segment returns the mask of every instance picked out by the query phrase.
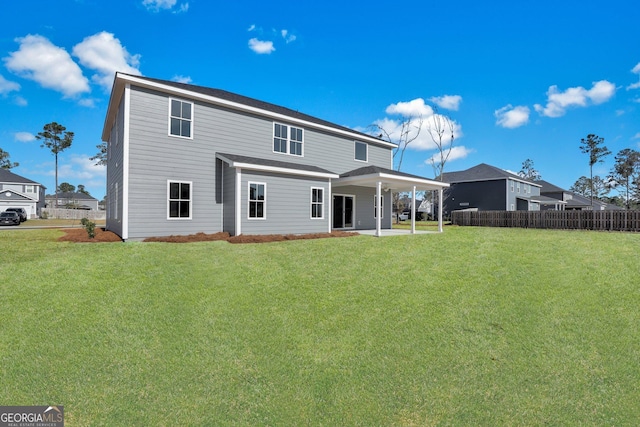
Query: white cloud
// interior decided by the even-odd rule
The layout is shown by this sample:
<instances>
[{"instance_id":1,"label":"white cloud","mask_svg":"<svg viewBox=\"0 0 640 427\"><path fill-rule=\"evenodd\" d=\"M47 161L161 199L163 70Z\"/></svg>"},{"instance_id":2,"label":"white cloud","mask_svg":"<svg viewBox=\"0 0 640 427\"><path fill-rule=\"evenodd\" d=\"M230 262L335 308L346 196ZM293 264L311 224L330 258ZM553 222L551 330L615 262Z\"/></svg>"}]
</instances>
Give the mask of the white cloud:
<instances>
[{"instance_id":1,"label":"white cloud","mask_svg":"<svg viewBox=\"0 0 640 427\"><path fill-rule=\"evenodd\" d=\"M460 103L462 102L462 97L459 95L446 95L438 97L432 97L428 99L439 107L454 111L458 111Z\"/></svg>"},{"instance_id":2,"label":"white cloud","mask_svg":"<svg viewBox=\"0 0 640 427\"><path fill-rule=\"evenodd\" d=\"M0 95L4 95L9 93L10 92L15 91L19 91L21 87L18 83L7 80L1 75L0 76Z\"/></svg>"},{"instance_id":3,"label":"white cloud","mask_svg":"<svg viewBox=\"0 0 640 427\"><path fill-rule=\"evenodd\" d=\"M95 107L95 104L96 100L92 98L86 98L84 99L80 99L78 102L78 104L84 107L88 107L91 108Z\"/></svg>"},{"instance_id":4,"label":"white cloud","mask_svg":"<svg viewBox=\"0 0 640 427\"><path fill-rule=\"evenodd\" d=\"M248 43L249 48L255 52L259 54L269 54L276 50L275 49L272 41L262 41L255 38L251 38Z\"/></svg>"},{"instance_id":5,"label":"white cloud","mask_svg":"<svg viewBox=\"0 0 640 427\"><path fill-rule=\"evenodd\" d=\"M295 35L291 34L289 34L288 30L284 29L282 31L281 29L281 34L287 44L288 44L296 40L297 37Z\"/></svg>"},{"instance_id":6,"label":"white cloud","mask_svg":"<svg viewBox=\"0 0 640 427\"><path fill-rule=\"evenodd\" d=\"M32 133L26 132L16 132L14 135L14 139L19 142L30 142L36 140L36 138Z\"/></svg>"},{"instance_id":7,"label":"white cloud","mask_svg":"<svg viewBox=\"0 0 640 427\"><path fill-rule=\"evenodd\" d=\"M425 117L433 115L434 112L432 107L425 103L423 98L418 98L407 102L398 102L398 103L389 105L385 110L387 114L396 115L401 115L405 117Z\"/></svg>"},{"instance_id":8,"label":"white cloud","mask_svg":"<svg viewBox=\"0 0 640 427\"><path fill-rule=\"evenodd\" d=\"M186 13L189 9L189 4L188 2L186 3L182 3L177 10L172 13L178 14L176 13Z\"/></svg>"},{"instance_id":9,"label":"white cloud","mask_svg":"<svg viewBox=\"0 0 640 427\"><path fill-rule=\"evenodd\" d=\"M88 188L93 187L99 187L104 186L104 180L106 177L106 166L96 166L94 161L90 160L90 156L72 155L69 160L60 166L58 171L59 177L59 182L76 182L83 185Z\"/></svg>"},{"instance_id":10,"label":"white cloud","mask_svg":"<svg viewBox=\"0 0 640 427\"><path fill-rule=\"evenodd\" d=\"M559 92L557 85L550 86L547 92L547 105L543 107L539 104L534 105L535 110L541 115L549 117L559 117L563 116L568 108L575 107L586 107L590 104L594 105L603 103L607 101L614 95L616 90L615 85L605 80L594 82L592 88L587 90L583 87L579 87L569 88L563 92Z\"/></svg>"},{"instance_id":11,"label":"white cloud","mask_svg":"<svg viewBox=\"0 0 640 427\"><path fill-rule=\"evenodd\" d=\"M254 24L253 24L248 28L247 32L248 31L250 32L255 30L256 29L256 25Z\"/></svg>"},{"instance_id":12,"label":"white cloud","mask_svg":"<svg viewBox=\"0 0 640 427\"><path fill-rule=\"evenodd\" d=\"M175 75L171 80L175 82L183 83L188 84L192 83L192 80L190 76Z\"/></svg>"},{"instance_id":13,"label":"white cloud","mask_svg":"<svg viewBox=\"0 0 640 427\"><path fill-rule=\"evenodd\" d=\"M433 109L420 98L407 102L401 102L389 105L386 110L387 114L396 115L401 115L406 118L415 117L409 128L409 139L416 137L407 148L418 150L433 150L437 147L431 135L437 136L434 131L439 121L445 132L442 138L443 145L447 147L450 142L451 131L445 122L446 116L439 114L434 114ZM385 118L375 121L373 125L385 130L388 134L391 141L399 141L401 137L403 120L396 120L386 117ZM454 142L463 136L461 125L451 119L451 123L453 130ZM377 136L381 132L373 132ZM421 126L417 127L422 118ZM385 140L388 136L383 134Z\"/></svg>"},{"instance_id":14,"label":"white cloud","mask_svg":"<svg viewBox=\"0 0 640 427\"><path fill-rule=\"evenodd\" d=\"M178 0L143 0L142 4L148 9L154 11L158 11L161 9L170 9L174 7Z\"/></svg>"},{"instance_id":15,"label":"white cloud","mask_svg":"<svg viewBox=\"0 0 640 427\"><path fill-rule=\"evenodd\" d=\"M632 138L633 139L640 139L640 132L639 132L635 134Z\"/></svg>"},{"instance_id":16,"label":"white cloud","mask_svg":"<svg viewBox=\"0 0 640 427\"><path fill-rule=\"evenodd\" d=\"M23 107L28 105L28 102L24 97L20 96L15 96L14 101L15 104Z\"/></svg>"},{"instance_id":17,"label":"white cloud","mask_svg":"<svg viewBox=\"0 0 640 427\"><path fill-rule=\"evenodd\" d=\"M456 146L452 147L447 159L447 163L458 159L462 159L467 157L471 153L475 152L475 150L467 148L463 146ZM440 153L438 152L425 161L426 164L430 165L433 163L439 164L440 160ZM444 154L446 155L446 151Z\"/></svg>"},{"instance_id":18,"label":"white cloud","mask_svg":"<svg viewBox=\"0 0 640 427\"><path fill-rule=\"evenodd\" d=\"M11 53L4 60L7 69L25 78L33 80L40 84L41 86L61 92L68 99L90 91L88 80L84 77L80 68L65 50L52 44L47 38L39 35L29 35L15 40L20 43L20 50Z\"/></svg>"},{"instance_id":19,"label":"white cloud","mask_svg":"<svg viewBox=\"0 0 640 427\"><path fill-rule=\"evenodd\" d=\"M495 117L497 118L496 124L505 128L516 128L527 124L529 120L530 110L527 106L518 106L514 107L510 104L494 112Z\"/></svg>"},{"instance_id":20,"label":"white cloud","mask_svg":"<svg viewBox=\"0 0 640 427\"><path fill-rule=\"evenodd\" d=\"M626 90L629 90L636 89L640 88L640 81L637 82L632 84L628 86L627 86ZM638 63L631 71L632 73L640 75L640 63Z\"/></svg>"},{"instance_id":21,"label":"white cloud","mask_svg":"<svg viewBox=\"0 0 640 427\"><path fill-rule=\"evenodd\" d=\"M73 55L77 57L82 65L98 72L92 76L92 80L100 85L107 91L111 89L116 71L136 75L141 75L139 68L138 70L140 55L131 55L121 43L119 39L115 38L114 34L103 31L94 35L87 37L73 48Z\"/></svg>"}]
</instances>

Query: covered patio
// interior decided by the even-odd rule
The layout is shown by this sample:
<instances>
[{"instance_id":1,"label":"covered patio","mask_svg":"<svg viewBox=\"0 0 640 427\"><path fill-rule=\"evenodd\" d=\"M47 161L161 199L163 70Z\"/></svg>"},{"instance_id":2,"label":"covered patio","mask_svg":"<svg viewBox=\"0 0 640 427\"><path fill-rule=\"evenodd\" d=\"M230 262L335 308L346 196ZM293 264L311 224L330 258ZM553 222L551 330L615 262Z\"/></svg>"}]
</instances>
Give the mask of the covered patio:
<instances>
[{"instance_id":1,"label":"covered patio","mask_svg":"<svg viewBox=\"0 0 640 427\"><path fill-rule=\"evenodd\" d=\"M411 209L411 227L408 233L413 234L418 233L415 228L416 206L416 192L421 191L438 191L438 232L443 232L443 219L442 215L443 193L444 189L449 187L448 183L431 180L419 176L374 166L367 166L340 175L338 179L332 180L332 189L349 185L376 188L376 209L382 209L382 195L386 192L410 192L413 201ZM383 235L381 224L382 214L376 214L376 227L372 235L379 237ZM384 234L407 234L406 230L385 229ZM363 234L365 230L357 230Z\"/></svg>"}]
</instances>

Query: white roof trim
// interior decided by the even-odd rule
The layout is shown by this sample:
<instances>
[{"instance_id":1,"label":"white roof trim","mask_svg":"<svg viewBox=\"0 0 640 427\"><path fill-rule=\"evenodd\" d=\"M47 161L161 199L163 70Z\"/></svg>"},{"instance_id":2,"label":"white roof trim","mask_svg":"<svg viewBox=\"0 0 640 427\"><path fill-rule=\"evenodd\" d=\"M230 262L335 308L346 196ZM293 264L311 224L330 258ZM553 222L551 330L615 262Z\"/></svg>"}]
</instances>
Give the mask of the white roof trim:
<instances>
[{"instance_id":1,"label":"white roof trim","mask_svg":"<svg viewBox=\"0 0 640 427\"><path fill-rule=\"evenodd\" d=\"M269 172L313 177L318 178L334 179L339 178L339 175L331 173L316 172L312 171L279 167L275 166L261 165L251 163L235 161L229 159L222 155L218 154L217 158L221 159L231 167L249 170L255 170L265 172Z\"/></svg>"},{"instance_id":2,"label":"white roof trim","mask_svg":"<svg viewBox=\"0 0 640 427\"><path fill-rule=\"evenodd\" d=\"M521 178L513 177L496 177L492 178L474 179L467 180L463 180L451 182L451 184L466 183L480 182L491 181L507 180L512 180L516 182L519 182L542 188L542 185L534 183L535 182L525 180Z\"/></svg>"},{"instance_id":3,"label":"white roof trim","mask_svg":"<svg viewBox=\"0 0 640 427\"><path fill-rule=\"evenodd\" d=\"M10 192L19 196L23 197L28 200L37 202L38 198L34 196L34 197L31 196L26 193L23 193L10 188L6 188L1 190L0 189L0 194L3 194L7 192ZM9 200L7 199L2 199L0 201L5 200ZM32 184L25 184L28 185L34 185Z\"/></svg>"},{"instance_id":4,"label":"white roof trim","mask_svg":"<svg viewBox=\"0 0 640 427\"><path fill-rule=\"evenodd\" d=\"M207 95L192 91L182 89L137 77L116 73L114 90L119 80L125 81L136 85L155 89L159 91L174 94L178 94L193 99L197 99L205 102L223 106L233 109L248 112L262 116L291 123L302 125L308 128L318 129L347 137L353 139L383 146L390 148L398 147L394 144L361 134L294 118L289 116L242 104ZM105 131L103 131L103 139L105 136ZM112 94L112 98L115 93L115 89Z\"/></svg>"},{"instance_id":5,"label":"white roof trim","mask_svg":"<svg viewBox=\"0 0 640 427\"><path fill-rule=\"evenodd\" d=\"M400 184L409 186L414 185L423 187L426 186L431 189L436 188L446 188L451 185L447 183L415 177L411 177L380 172L376 172L368 174L344 177L334 182L334 185L342 185L350 183L361 183L365 181L378 180L392 183L396 185Z\"/></svg>"}]
</instances>

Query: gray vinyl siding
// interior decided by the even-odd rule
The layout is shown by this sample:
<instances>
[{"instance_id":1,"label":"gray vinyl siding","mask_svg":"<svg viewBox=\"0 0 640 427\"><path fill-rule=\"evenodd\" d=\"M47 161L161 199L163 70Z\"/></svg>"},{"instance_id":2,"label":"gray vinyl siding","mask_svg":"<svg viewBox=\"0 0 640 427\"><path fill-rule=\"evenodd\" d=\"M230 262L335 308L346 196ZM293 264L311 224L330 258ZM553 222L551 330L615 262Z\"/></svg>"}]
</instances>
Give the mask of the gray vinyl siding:
<instances>
[{"instance_id":1,"label":"gray vinyl siding","mask_svg":"<svg viewBox=\"0 0 640 427\"><path fill-rule=\"evenodd\" d=\"M273 152L273 126L274 120L207 104L196 102L194 106L193 140L182 140L192 142L197 146L208 146L212 153L219 152L317 166L339 174L368 165L373 165L387 168L391 168L392 151L388 148L369 144L368 163L354 160L354 139L334 135L304 127L304 156L296 156ZM144 103L145 114L134 119L140 121L141 128L148 128L146 132L151 132L166 139L168 126L168 95L135 88L131 88L134 95ZM285 120L276 123L300 127ZM196 153L190 150L184 153L188 156ZM151 152L150 155L155 158L155 153ZM134 122L132 110L132 123Z\"/></svg>"},{"instance_id":2,"label":"gray vinyl siding","mask_svg":"<svg viewBox=\"0 0 640 427\"><path fill-rule=\"evenodd\" d=\"M333 190L334 194L347 195L351 195L355 197L354 229L359 230L376 229L376 220L374 212L374 206L376 189L371 187L351 186L342 186ZM381 228L386 229L390 229L392 225L392 196L390 192L383 192L383 208L384 210L381 222Z\"/></svg>"},{"instance_id":3,"label":"gray vinyl siding","mask_svg":"<svg viewBox=\"0 0 640 427\"><path fill-rule=\"evenodd\" d=\"M132 88L131 97L129 137L129 238L136 239L152 236L177 235L193 234L198 232L211 233L221 231L222 204L216 203L215 184L215 150L211 143L204 138L185 139L168 135L168 97L160 97L146 91L142 91ZM168 219L168 182L191 182L191 219ZM194 120L199 121L198 111L195 111Z\"/></svg>"},{"instance_id":4,"label":"gray vinyl siding","mask_svg":"<svg viewBox=\"0 0 640 427\"><path fill-rule=\"evenodd\" d=\"M131 86L130 93L128 184L128 210L127 239L140 239L152 236L180 235L226 231L235 234L235 171L225 166L222 175L215 171L222 164L216 160L216 153L226 153L317 166L339 174L368 165L391 168L392 151L388 148L368 143L368 162L355 161L354 156L354 139L304 128L304 157L273 153L273 120L259 116L194 101L192 139L168 136L169 95L146 89ZM267 221L247 220L247 180L253 175L258 182L260 174L242 170L242 234L303 233L328 231L331 214L329 207L328 180L303 179L294 175L262 175L268 178ZM192 183L191 219L168 219L167 204L167 180ZM122 143L114 147L110 144L108 190L110 195L115 195L114 185L118 182L118 197L123 197ZM323 220L310 220L310 184L325 188L325 214ZM122 236L124 200L112 201L108 206L119 211L108 214L107 227ZM121 103L115 127L120 134L125 124L121 114L124 109ZM390 197L385 197L385 204L391 203ZM276 121L281 124L292 125L286 121ZM186 98L172 97L189 103ZM369 188L372 202L374 190ZM224 183L217 182L223 175Z\"/></svg>"},{"instance_id":5,"label":"gray vinyl siding","mask_svg":"<svg viewBox=\"0 0 640 427\"><path fill-rule=\"evenodd\" d=\"M121 236L123 235L123 196L124 146L124 96L120 103L115 123L111 130L108 144L107 161L108 165L107 170L107 207L106 229L115 233Z\"/></svg>"},{"instance_id":6,"label":"gray vinyl siding","mask_svg":"<svg viewBox=\"0 0 640 427\"><path fill-rule=\"evenodd\" d=\"M313 179L293 176L242 170L241 177L241 234L285 234L324 233L329 231L330 214L328 216L328 180L322 179ZM248 196L249 182L266 184L266 190L265 219L248 219ZM311 187L324 189L324 203L323 208L324 214L322 219L311 218Z\"/></svg>"}]
</instances>

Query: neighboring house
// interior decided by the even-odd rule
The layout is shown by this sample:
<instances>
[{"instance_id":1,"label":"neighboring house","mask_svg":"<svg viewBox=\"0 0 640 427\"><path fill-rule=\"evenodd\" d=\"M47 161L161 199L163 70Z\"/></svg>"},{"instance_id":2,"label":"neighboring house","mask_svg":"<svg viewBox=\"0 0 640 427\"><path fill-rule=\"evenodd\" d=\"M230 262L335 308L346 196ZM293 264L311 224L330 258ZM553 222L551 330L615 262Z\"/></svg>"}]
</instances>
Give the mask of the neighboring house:
<instances>
[{"instance_id":1,"label":"neighboring house","mask_svg":"<svg viewBox=\"0 0 640 427\"><path fill-rule=\"evenodd\" d=\"M483 163L462 171L443 173L443 181L450 184L450 188L445 191L443 207L445 216L455 210L472 209L485 211L490 210L512 211L521 210L539 211L541 205L549 202L548 198L541 197L540 190L541 186L532 181L528 181L514 174L493 166Z\"/></svg>"},{"instance_id":2,"label":"neighboring house","mask_svg":"<svg viewBox=\"0 0 640 427\"><path fill-rule=\"evenodd\" d=\"M561 204L555 207L551 204L543 209L570 210L623 210L621 207L594 199L592 206L590 197L586 197L571 191L565 190L544 180L534 181L541 186L541 194L552 199L559 201Z\"/></svg>"},{"instance_id":3,"label":"neighboring house","mask_svg":"<svg viewBox=\"0 0 640 427\"><path fill-rule=\"evenodd\" d=\"M57 208L66 208L88 210L98 210L98 205L99 201L93 197L87 194L78 192L61 192L57 194ZM56 195L46 195L46 199L47 207L52 208L56 208Z\"/></svg>"},{"instance_id":4,"label":"neighboring house","mask_svg":"<svg viewBox=\"0 0 640 427\"><path fill-rule=\"evenodd\" d=\"M34 218L39 216L41 208L45 206L45 187L38 183L13 173L6 169L0 168L0 212L5 210L10 207L23 208L25 209L29 218Z\"/></svg>"},{"instance_id":5,"label":"neighboring house","mask_svg":"<svg viewBox=\"0 0 640 427\"><path fill-rule=\"evenodd\" d=\"M221 90L168 81L117 73L115 78L101 139L107 143L107 228L126 240L150 237L226 231L232 235L330 232L334 229L346 230L375 229L377 235L391 227L391 191L441 190L449 185L418 176L392 171L394 144L293 110Z\"/></svg>"}]
</instances>

